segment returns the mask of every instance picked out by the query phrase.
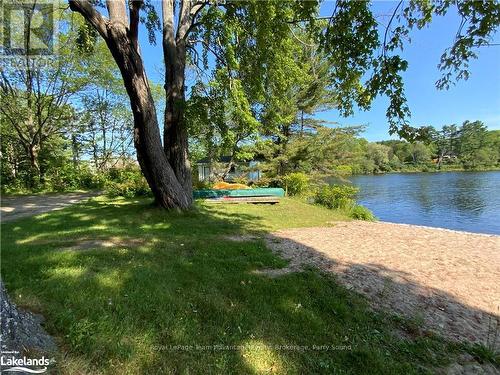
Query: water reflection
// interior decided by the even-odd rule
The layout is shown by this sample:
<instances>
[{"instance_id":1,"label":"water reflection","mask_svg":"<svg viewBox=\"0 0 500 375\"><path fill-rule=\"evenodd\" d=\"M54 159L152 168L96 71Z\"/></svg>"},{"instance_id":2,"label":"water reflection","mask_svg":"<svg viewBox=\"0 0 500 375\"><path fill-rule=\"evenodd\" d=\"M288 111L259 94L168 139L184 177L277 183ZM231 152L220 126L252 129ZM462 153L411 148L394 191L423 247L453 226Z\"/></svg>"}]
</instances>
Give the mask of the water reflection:
<instances>
[{"instance_id":1,"label":"water reflection","mask_svg":"<svg viewBox=\"0 0 500 375\"><path fill-rule=\"evenodd\" d=\"M460 176L456 181L456 187L452 196L451 204L456 207L459 212L469 212L472 214L480 215L482 211L486 208L486 202L483 196L484 184L484 179L477 179L473 176L469 177Z\"/></svg>"},{"instance_id":2,"label":"water reflection","mask_svg":"<svg viewBox=\"0 0 500 375\"><path fill-rule=\"evenodd\" d=\"M435 191L433 191L432 184L428 176L422 176L419 184L417 189L415 189L415 183L410 187L411 191L411 196L420 206L423 211L427 212L431 212L435 206L435 202L436 196Z\"/></svg>"},{"instance_id":3,"label":"water reflection","mask_svg":"<svg viewBox=\"0 0 500 375\"><path fill-rule=\"evenodd\" d=\"M405 174L393 174L378 176L352 176L351 181L361 189L357 199L373 211L381 220L404 223L424 225L476 232L500 234L500 172L460 172Z\"/></svg>"}]
</instances>

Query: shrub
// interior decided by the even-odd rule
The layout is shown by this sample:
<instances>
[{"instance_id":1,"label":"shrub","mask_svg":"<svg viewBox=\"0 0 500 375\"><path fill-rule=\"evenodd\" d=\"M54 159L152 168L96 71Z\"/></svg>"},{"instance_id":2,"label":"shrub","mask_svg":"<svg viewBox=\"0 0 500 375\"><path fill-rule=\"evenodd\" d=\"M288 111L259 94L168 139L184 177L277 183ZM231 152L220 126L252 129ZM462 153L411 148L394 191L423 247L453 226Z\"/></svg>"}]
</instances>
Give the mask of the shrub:
<instances>
[{"instance_id":1,"label":"shrub","mask_svg":"<svg viewBox=\"0 0 500 375\"><path fill-rule=\"evenodd\" d=\"M353 167L349 165L340 165L336 167L335 166L335 171L338 175L343 176L349 176L353 174Z\"/></svg>"},{"instance_id":2,"label":"shrub","mask_svg":"<svg viewBox=\"0 0 500 375\"><path fill-rule=\"evenodd\" d=\"M283 182L288 195L298 195L302 194L308 190L309 186L309 177L305 173L299 172L295 172L287 175L283 178Z\"/></svg>"},{"instance_id":3,"label":"shrub","mask_svg":"<svg viewBox=\"0 0 500 375\"><path fill-rule=\"evenodd\" d=\"M258 180L252 181L250 181L249 185L254 188L262 187L265 188L269 187L271 182L271 179L267 177L262 177Z\"/></svg>"},{"instance_id":4,"label":"shrub","mask_svg":"<svg viewBox=\"0 0 500 375\"><path fill-rule=\"evenodd\" d=\"M354 197L359 190L357 187L346 185L331 185L322 187L316 192L314 202L330 209L340 209L345 210L350 217L355 219L371 221L377 220L370 210L363 206L356 204Z\"/></svg>"},{"instance_id":5,"label":"shrub","mask_svg":"<svg viewBox=\"0 0 500 375\"><path fill-rule=\"evenodd\" d=\"M368 209L365 207L361 205L356 204L350 209L349 214L349 216L354 219L370 221L375 221L376 219L372 212Z\"/></svg>"},{"instance_id":6,"label":"shrub","mask_svg":"<svg viewBox=\"0 0 500 375\"><path fill-rule=\"evenodd\" d=\"M106 176L103 174L99 174L99 173L88 170L86 170L85 173L81 173L80 175L79 182L80 188L87 189L100 189L104 187L105 185L106 180Z\"/></svg>"},{"instance_id":7,"label":"shrub","mask_svg":"<svg viewBox=\"0 0 500 375\"><path fill-rule=\"evenodd\" d=\"M124 173L125 171L126 170L114 167L112 168L110 168L107 172L106 177L108 181L119 182L124 182L125 178Z\"/></svg>"},{"instance_id":8,"label":"shrub","mask_svg":"<svg viewBox=\"0 0 500 375\"><path fill-rule=\"evenodd\" d=\"M329 186L324 186L317 191L315 195L315 203L319 204L331 209L351 209L355 204L354 198L359 189L353 186L345 185L331 185Z\"/></svg>"},{"instance_id":9,"label":"shrub","mask_svg":"<svg viewBox=\"0 0 500 375\"><path fill-rule=\"evenodd\" d=\"M87 165L83 164L75 167L73 164L68 163L58 168L52 173L50 173L45 176L44 189L51 191L63 191L79 189L98 189L104 187L105 181L106 180L105 176L94 171Z\"/></svg>"},{"instance_id":10,"label":"shrub","mask_svg":"<svg viewBox=\"0 0 500 375\"><path fill-rule=\"evenodd\" d=\"M250 183L248 184L254 188L260 188L258 187L267 188L280 188L284 187L283 178L281 177L275 176L277 177L262 177L258 180L248 182Z\"/></svg>"},{"instance_id":11,"label":"shrub","mask_svg":"<svg viewBox=\"0 0 500 375\"><path fill-rule=\"evenodd\" d=\"M249 181L248 177L244 175L240 175L242 176L237 176L232 179L232 182L236 184L245 185L245 186L248 185Z\"/></svg>"},{"instance_id":12,"label":"shrub","mask_svg":"<svg viewBox=\"0 0 500 375\"><path fill-rule=\"evenodd\" d=\"M106 194L110 197L114 197L121 196L127 198L131 198L141 196L147 196L151 195L151 191L146 181L131 180L131 181L119 183L111 181L106 184Z\"/></svg>"},{"instance_id":13,"label":"shrub","mask_svg":"<svg viewBox=\"0 0 500 375\"><path fill-rule=\"evenodd\" d=\"M211 189L212 185L210 182L205 180L201 181L197 180L198 179L193 179L193 190L200 190Z\"/></svg>"},{"instance_id":14,"label":"shrub","mask_svg":"<svg viewBox=\"0 0 500 375\"><path fill-rule=\"evenodd\" d=\"M131 168L127 169L110 171L109 176L110 178L106 184L106 194L111 197L124 196L122 197L130 198L140 196L151 196L151 191L147 182L139 169L134 169ZM110 180L112 176L114 180Z\"/></svg>"},{"instance_id":15,"label":"shrub","mask_svg":"<svg viewBox=\"0 0 500 375\"><path fill-rule=\"evenodd\" d=\"M143 178L142 173L138 167L134 166L133 167L119 168L114 167L109 169L106 174L107 181L119 183L123 183L131 180Z\"/></svg>"}]
</instances>

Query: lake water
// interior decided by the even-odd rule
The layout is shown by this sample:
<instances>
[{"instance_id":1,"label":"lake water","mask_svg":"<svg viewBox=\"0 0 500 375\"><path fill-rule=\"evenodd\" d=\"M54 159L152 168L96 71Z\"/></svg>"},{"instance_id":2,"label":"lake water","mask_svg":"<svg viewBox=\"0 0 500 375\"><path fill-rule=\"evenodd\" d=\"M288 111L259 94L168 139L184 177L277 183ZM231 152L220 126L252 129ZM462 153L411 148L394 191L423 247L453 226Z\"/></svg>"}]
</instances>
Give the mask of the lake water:
<instances>
[{"instance_id":1,"label":"lake water","mask_svg":"<svg viewBox=\"0 0 500 375\"><path fill-rule=\"evenodd\" d=\"M381 221L421 225L473 232L500 234L500 170L490 172L454 172L432 173L397 174L358 176L353 176L349 180L361 189L357 201L371 210Z\"/></svg>"}]
</instances>

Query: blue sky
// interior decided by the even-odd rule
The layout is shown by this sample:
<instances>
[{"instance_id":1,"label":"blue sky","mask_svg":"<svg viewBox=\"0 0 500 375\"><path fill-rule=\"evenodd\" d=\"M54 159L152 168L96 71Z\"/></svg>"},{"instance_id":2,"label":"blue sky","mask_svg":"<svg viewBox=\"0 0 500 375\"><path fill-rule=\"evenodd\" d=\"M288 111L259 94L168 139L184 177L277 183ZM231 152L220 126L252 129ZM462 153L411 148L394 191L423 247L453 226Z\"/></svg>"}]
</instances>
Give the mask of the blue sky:
<instances>
[{"instance_id":1,"label":"blue sky","mask_svg":"<svg viewBox=\"0 0 500 375\"><path fill-rule=\"evenodd\" d=\"M401 55L410 63L407 71L403 74L408 102L412 113L411 124L415 126L430 125L438 127L449 124L460 124L466 120L481 120L491 129L500 129L500 46L483 47L478 50L479 59L472 62L470 67L472 73L468 81L460 81L448 90L436 90L435 83L440 76L437 66L444 50L451 45L460 21L456 11L452 8L445 17L436 17L428 28L414 31L411 36L412 42L406 46ZM390 138L385 113L388 101L385 97L379 97L373 103L370 111L356 111L352 117L342 118L335 110L320 113L316 117L331 121L336 121L343 125L368 125L363 136L371 141L375 141ZM161 81L162 52L160 43L155 46L148 45L146 31L141 29L141 46L149 78L157 82ZM396 6L396 2L388 1L377 1L373 3L374 14L379 15L387 14ZM321 15L329 15L335 2L325 2L321 9ZM388 22L388 17L377 18L383 24ZM495 42L500 43L500 34L496 33Z\"/></svg>"},{"instance_id":2,"label":"blue sky","mask_svg":"<svg viewBox=\"0 0 500 375\"><path fill-rule=\"evenodd\" d=\"M471 77L466 81L460 81L448 90L436 90L435 83L440 76L437 66L444 51L452 43L460 21L454 8L445 16L435 18L428 28L414 31L411 36L411 43L407 45L401 55L408 61L409 67L403 75L408 102L412 113L411 124L415 126L430 125L438 128L448 124L460 124L466 120L481 120L491 129L500 129L500 46L483 47L478 50L479 59L471 63ZM370 142L389 138L387 121L385 116L388 100L382 96L374 101L371 110L366 112L358 111L350 118L341 118L336 110L318 114L318 117L348 125L368 124L368 128L364 135ZM386 14L397 5L394 1L375 2L374 7L375 14ZM326 11L331 2L323 7L322 13ZM380 22L386 23L388 19L380 18ZM496 41L500 40L500 36L497 32Z\"/></svg>"}]
</instances>

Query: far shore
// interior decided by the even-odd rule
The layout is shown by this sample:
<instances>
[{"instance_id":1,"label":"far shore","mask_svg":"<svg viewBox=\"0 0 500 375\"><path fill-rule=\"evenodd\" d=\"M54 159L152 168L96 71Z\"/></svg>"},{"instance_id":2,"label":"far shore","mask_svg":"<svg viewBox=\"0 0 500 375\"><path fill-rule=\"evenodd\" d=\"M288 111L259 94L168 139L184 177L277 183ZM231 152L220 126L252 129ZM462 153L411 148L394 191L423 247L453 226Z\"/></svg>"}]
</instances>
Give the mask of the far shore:
<instances>
[{"instance_id":1,"label":"far shore","mask_svg":"<svg viewBox=\"0 0 500 375\"><path fill-rule=\"evenodd\" d=\"M422 170L424 169L416 170L410 169L406 170L402 170L386 171L375 173L360 173L345 175L341 176L344 178L362 176L381 176L389 174L405 174L428 173L437 173L460 172L470 173L485 172L491 172L500 171L500 166L495 167L490 167L482 169L466 169L462 168L452 169L442 169L440 170L436 169ZM331 177L336 177L335 175Z\"/></svg>"}]
</instances>

